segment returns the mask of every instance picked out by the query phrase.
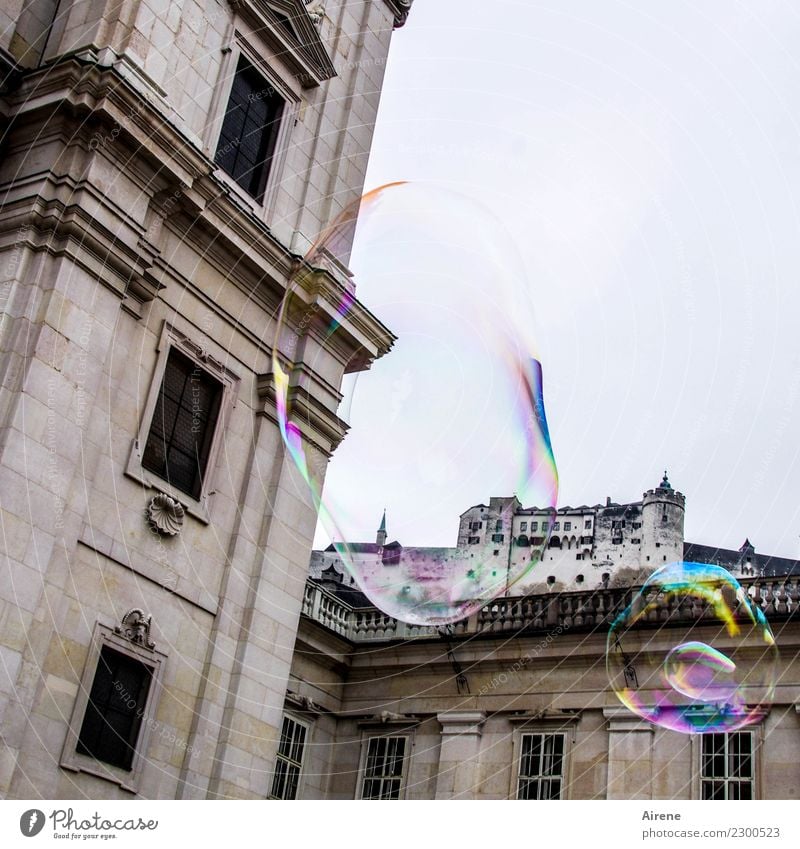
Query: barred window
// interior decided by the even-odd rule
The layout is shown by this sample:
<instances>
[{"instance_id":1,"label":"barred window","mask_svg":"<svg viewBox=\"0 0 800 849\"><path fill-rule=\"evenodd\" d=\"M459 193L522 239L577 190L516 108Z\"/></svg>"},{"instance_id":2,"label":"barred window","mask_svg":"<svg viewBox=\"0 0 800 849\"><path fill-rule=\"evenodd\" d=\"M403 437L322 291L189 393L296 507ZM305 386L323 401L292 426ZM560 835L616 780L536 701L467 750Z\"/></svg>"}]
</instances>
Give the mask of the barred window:
<instances>
[{"instance_id":1,"label":"barred window","mask_svg":"<svg viewBox=\"0 0 800 849\"><path fill-rule=\"evenodd\" d=\"M564 764L565 735L561 733L535 733L522 735L517 798L527 800L553 800L561 798Z\"/></svg>"},{"instance_id":2,"label":"barred window","mask_svg":"<svg viewBox=\"0 0 800 849\"><path fill-rule=\"evenodd\" d=\"M242 55L236 70L218 144L215 160L247 193L260 201L263 196L284 105L284 101L271 84Z\"/></svg>"},{"instance_id":3,"label":"barred window","mask_svg":"<svg viewBox=\"0 0 800 849\"><path fill-rule=\"evenodd\" d=\"M169 353L150 428L142 459L142 467L160 476L178 489L194 498L199 497L217 422L223 390L222 384L190 360L187 356L172 348Z\"/></svg>"},{"instance_id":4,"label":"barred window","mask_svg":"<svg viewBox=\"0 0 800 849\"><path fill-rule=\"evenodd\" d=\"M374 737L369 739L362 788L362 799L395 800L400 798L407 737Z\"/></svg>"},{"instance_id":5,"label":"barred window","mask_svg":"<svg viewBox=\"0 0 800 849\"><path fill-rule=\"evenodd\" d=\"M751 732L734 732L730 733L707 734L702 736L701 775L701 799L750 800L754 798L754 775L753 736Z\"/></svg>"},{"instance_id":6,"label":"barred window","mask_svg":"<svg viewBox=\"0 0 800 849\"><path fill-rule=\"evenodd\" d=\"M150 688L152 671L147 665L133 658L105 646L101 651L79 735L76 749L79 754L86 755L113 766L130 771L139 737L146 702Z\"/></svg>"},{"instance_id":7,"label":"barred window","mask_svg":"<svg viewBox=\"0 0 800 849\"><path fill-rule=\"evenodd\" d=\"M304 725L288 716L284 716L270 799L295 800L297 795L306 742L307 730Z\"/></svg>"}]
</instances>

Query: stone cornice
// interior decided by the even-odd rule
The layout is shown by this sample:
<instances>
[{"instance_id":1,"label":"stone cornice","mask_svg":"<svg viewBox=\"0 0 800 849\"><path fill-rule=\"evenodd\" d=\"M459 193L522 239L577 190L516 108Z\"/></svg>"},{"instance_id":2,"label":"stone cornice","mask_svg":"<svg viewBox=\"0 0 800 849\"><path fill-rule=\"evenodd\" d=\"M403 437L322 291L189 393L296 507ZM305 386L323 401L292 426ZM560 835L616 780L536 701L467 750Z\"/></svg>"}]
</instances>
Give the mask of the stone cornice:
<instances>
[{"instance_id":1,"label":"stone cornice","mask_svg":"<svg viewBox=\"0 0 800 849\"><path fill-rule=\"evenodd\" d=\"M394 24L395 28L403 27L408 17L413 1L414 0L384 0L394 14Z\"/></svg>"},{"instance_id":2,"label":"stone cornice","mask_svg":"<svg viewBox=\"0 0 800 849\"><path fill-rule=\"evenodd\" d=\"M79 124L68 136L74 144L82 144L101 155L106 137L116 145L122 142L137 153L137 169L146 164L158 176L153 187L158 191L168 190L179 197L169 215L169 225L225 273L236 277L237 282L262 293L263 308L274 312L284 296L290 276L299 272L298 297L308 305L313 301L327 321L336 316L345 286L330 271L316 269L290 251L215 173L216 166L164 113L164 106L157 91L146 95L135 86L142 83L124 76L116 66L101 65L93 58L70 56L51 66L26 74L20 86L6 100L12 120L24 118L25 126L35 132L39 126L52 126L58 114L66 125ZM361 370L392 347L394 335L356 300L341 323L334 343L349 371ZM64 220L64 209L48 212L45 229L73 229L77 245L82 238L98 238L97 252L104 262L118 263L120 277L127 282L131 274L138 275L156 259L137 249L133 234L127 246L109 242L94 218L75 209L70 220ZM118 247L126 258L119 263L120 255L114 256ZM36 206L48 205L49 200L41 199Z\"/></svg>"}]
</instances>

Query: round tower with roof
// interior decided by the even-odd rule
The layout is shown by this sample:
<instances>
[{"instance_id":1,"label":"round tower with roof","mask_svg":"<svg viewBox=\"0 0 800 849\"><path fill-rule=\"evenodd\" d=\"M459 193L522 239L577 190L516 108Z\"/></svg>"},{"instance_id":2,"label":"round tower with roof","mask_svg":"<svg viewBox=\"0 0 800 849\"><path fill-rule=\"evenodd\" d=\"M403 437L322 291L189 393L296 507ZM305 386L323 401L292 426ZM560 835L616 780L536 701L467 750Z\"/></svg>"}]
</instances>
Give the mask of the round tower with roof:
<instances>
[{"instance_id":1,"label":"round tower with roof","mask_svg":"<svg viewBox=\"0 0 800 849\"><path fill-rule=\"evenodd\" d=\"M673 488L665 471L661 483L654 489L649 490L643 494L642 507L641 567L645 569L650 568L654 570L668 563L682 560L684 544L685 496Z\"/></svg>"}]
</instances>

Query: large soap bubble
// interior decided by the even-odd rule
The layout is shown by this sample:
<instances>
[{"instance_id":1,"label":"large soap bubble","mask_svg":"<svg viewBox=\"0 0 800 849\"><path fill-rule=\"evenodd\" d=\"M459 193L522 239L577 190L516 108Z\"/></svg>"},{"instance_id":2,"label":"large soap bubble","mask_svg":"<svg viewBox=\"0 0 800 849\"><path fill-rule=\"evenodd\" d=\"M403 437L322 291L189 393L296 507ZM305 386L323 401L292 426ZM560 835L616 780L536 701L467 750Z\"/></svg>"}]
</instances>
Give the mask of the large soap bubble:
<instances>
[{"instance_id":1,"label":"large soap bubble","mask_svg":"<svg viewBox=\"0 0 800 849\"><path fill-rule=\"evenodd\" d=\"M320 235L289 287L279 318L273 355L278 423L289 451L311 491L322 527L358 586L379 609L403 621L437 626L462 619L515 584L539 561L549 534L513 535L513 514L519 506L539 508L542 527L552 527L558 483L542 395L542 370L534 343L533 295L513 241L498 221L477 202L447 189L409 182L378 187L347 209ZM332 460L323 497L311 468L308 440L311 429L302 404L291 404L309 371L331 374L330 364L367 332L362 303L397 337L391 352L363 373L359 361L346 364L339 415L351 428ZM393 525L405 527L405 544L415 544L428 522L451 530L454 545L459 513L469 504L497 496L457 547L415 548L352 542L365 539L365 528L375 528L386 498L402 495L407 517L392 513ZM335 302L319 295L346 263L354 277L341 281ZM308 345L292 342L298 333L311 337ZM346 250L355 227L353 256ZM313 269L328 268L324 281ZM305 308L316 297L315 311Z\"/></svg>"},{"instance_id":2,"label":"large soap bubble","mask_svg":"<svg viewBox=\"0 0 800 849\"><path fill-rule=\"evenodd\" d=\"M771 629L764 615L733 576L723 568L714 565L680 562L669 564L653 573L626 609L612 622L607 641L607 668L611 685L621 702L640 717L668 729L686 733L730 732L762 720L774 698L778 653Z\"/></svg>"}]
</instances>

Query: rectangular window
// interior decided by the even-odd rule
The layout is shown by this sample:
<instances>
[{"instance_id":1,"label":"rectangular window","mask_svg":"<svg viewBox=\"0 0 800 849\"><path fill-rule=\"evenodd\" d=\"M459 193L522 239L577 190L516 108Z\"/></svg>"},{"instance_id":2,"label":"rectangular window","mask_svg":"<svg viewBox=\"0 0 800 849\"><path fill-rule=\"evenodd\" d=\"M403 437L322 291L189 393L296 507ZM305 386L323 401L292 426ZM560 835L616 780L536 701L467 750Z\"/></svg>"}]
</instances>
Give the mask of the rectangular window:
<instances>
[{"instance_id":1,"label":"rectangular window","mask_svg":"<svg viewBox=\"0 0 800 849\"><path fill-rule=\"evenodd\" d=\"M640 522L633 522L632 525L633 529L641 529L642 525L642 523Z\"/></svg>"},{"instance_id":2,"label":"rectangular window","mask_svg":"<svg viewBox=\"0 0 800 849\"><path fill-rule=\"evenodd\" d=\"M553 525L553 530L555 531L559 531L560 529L560 522L556 521Z\"/></svg>"},{"instance_id":3,"label":"rectangular window","mask_svg":"<svg viewBox=\"0 0 800 849\"><path fill-rule=\"evenodd\" d=\"M105 646L101 650L76 747L78 753L125 770L131 770L151 682L152 670L142 662Z\"/></svg>"},{"instance_id":4,"label":"rectangular window","mask_svg":"<svg viewBox=\"0 0 800 849\"><path fill-rule=\"evenodd\" d=\"M495 528L496 531L502 531L503 527L503 520L497 520Z\"/></svg>"},{"instance_id":5,"label":"rectangular window","mask_svg":"<svg viewBox=\"0 0 800 849\"><path fill-rule=\"evenodd\" d=\"M504 534L493 534L492 537L492 542L498 543L502 543L504 540Z\"/></svg>"},{"instance_id":6,"label":"rectangular window","mask_svg":"<svg viewBox=\"0 0 800 849\"><path fill-rule=\"evenodd\" d=\"M586 530L590 530L592 526L592 521L590 520L585 520L584 525L584 529Z\"/></svg>"},{"instance_id":7,"label":"rectangular window","mask_svg":"<svg viewBox=\"0 0 800 849\"><path fill-rule=\"evenodd\" d=\"M169 353L142 459L142 466L167 481L177 489L195 498L199 497L217 422L223 390L222 384L173 347Z\"/></svg>"},{"instance_id":8,"label":"rectangular window","mask_svg":"<svg viewBox=\"0 0 800 849\"><path fill-rule=\"evenodd\" d=\"M520 531L523 532L527 531L527 523L528 522L524 521L520 523Z\"/></svg>"},{"instance_id":9,"label":"rectangular window","mask_svg":"<svg viewBox=\"0 0 800 849\"><path fill-rule=\"evenodd\" d=\"M566 521L565 523L564 521L564 531L571 531L571 522Z\"/></svg>"},{"instance_id":10,"label":"rectangular window","mask_svg":"<svg viewBox=\"0 0 800 849\"><path fill-rule=\"evenodd\" d=\"M468 539L468 544L472 545L477 544L479 544L480 540L480 537L476 536L470 536Z\"/></svg>"},{"instance_id":11,"label":"rectangular window","mask_svg":"<svg viewBox=\"0 0 800 849\"><path fill-rule=\"evenodd\" d=\"M297 795L306 741L307 730L305 726L288 716L284 716L270 799L295 800Z\"/></svg>"},{"instance_id":12,"label":"rectangular window","mask_svg":"<svg viewBox=\"0 0 800 849\"><path fill-rule=\"evenodd\" d=\"M631 541L632 544L637 545L641 543L641 539L639 538L632 538Z\"/></svg>"},{"instance_id":13,"label":"rectangular window","mask_svg":"<svg viewBox=\"0 0 800 849\"><path fill-rule=\"evenodd\" d=\"M285 101L243 55L236 70L215 156L216 163L232 177L240 187L257 200L262 200Z\"/></svg>"},{"instance_id":14,"label":"rectangular window","mask_svg":"<svg viewBox=\"0 0 800 849\"><path fill-rule=\"evenodd\" d=\"M522 735L517 798L528 800L551 800L560 799L563 779L565 734L560 733L537 733Z\"/></svg>"},{"instance_id":15,"label":"rectangular window","mask_svg":"<svg viewBox=\"0 0 800 849\"><path fill-rule=\"evenodd\" d=\"M753 735L749 732L734 732L702 735L701 772L701 799L742 800L751 800L755 797L754 788Z\"/></svg>"},{"instance_id":16,"label":"rectangular window","mask_svg":"<svg viewBox=\"0 0 800 849\"><path fill-rule=\"evenodd\" d=\"M531 524L530 528L531 532L534 532L538 531L538 521L533 521L535 522L531 522Z\"/></svg>"},{"instance_id":17,"label":"rectangular window","mask_svg":"<svg viewBox=\"0 0 800 849\"><path fill-rule=\"evenodd\" d=\"M362 799L395 800L400 798L407 737L375 737L369 739L362 786Z\"/></svg>"},{"instance_id":18,"label":"rectangular window","mask_svg":"<svg viewBox=\"0 0 800 849\"><path fill-rule=\"evenodd\" d=\"M482 526L482 522L478 521L474 521L470 523L470 529L473 530L480 530Z\"/></svg>"},{"instance_id":19,"label":"rectangular window","mask_svg":"<svg viewBox=\"0 0 800 849\"><path fill-rule=\"evenodd\" d=\"M549 524L548 526L548 521L543 521L542 524L542 532L546 532L548 530Z\"/></svg>"}]
</instances>

